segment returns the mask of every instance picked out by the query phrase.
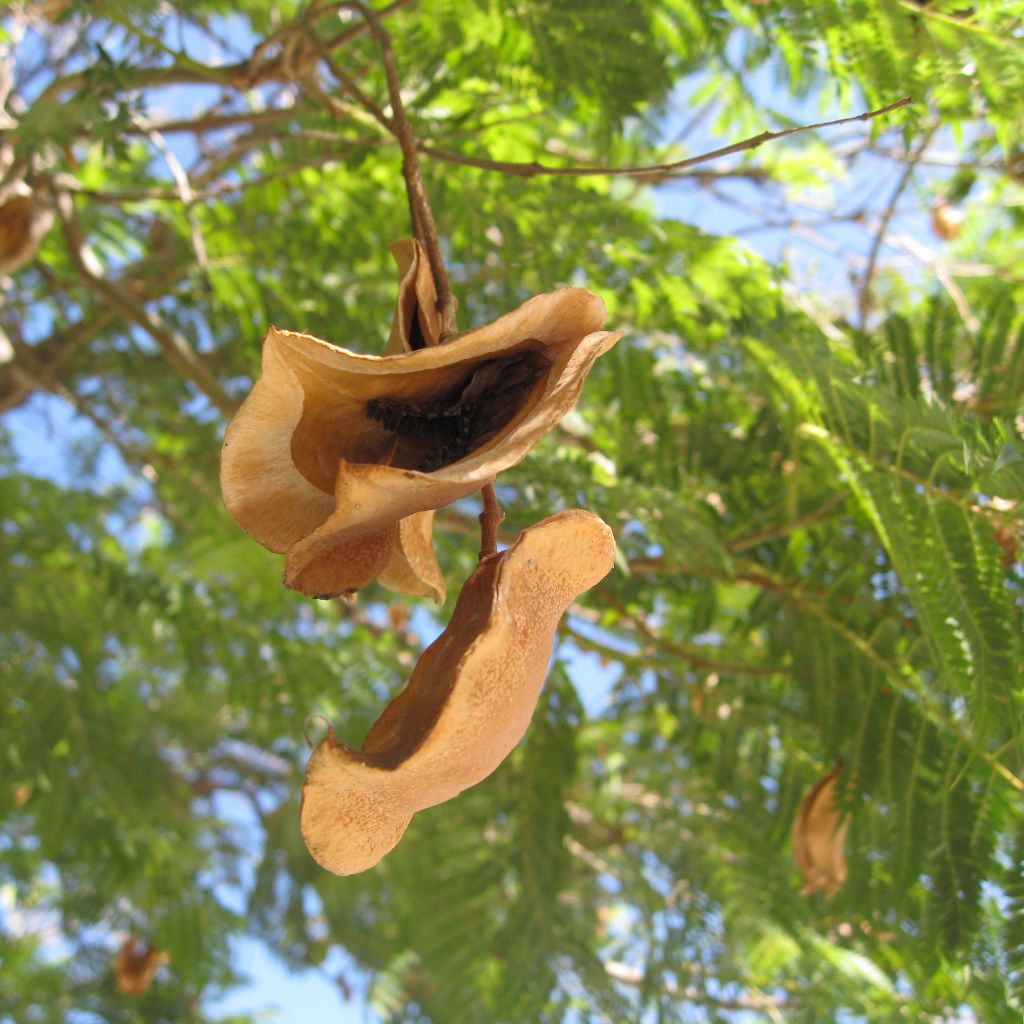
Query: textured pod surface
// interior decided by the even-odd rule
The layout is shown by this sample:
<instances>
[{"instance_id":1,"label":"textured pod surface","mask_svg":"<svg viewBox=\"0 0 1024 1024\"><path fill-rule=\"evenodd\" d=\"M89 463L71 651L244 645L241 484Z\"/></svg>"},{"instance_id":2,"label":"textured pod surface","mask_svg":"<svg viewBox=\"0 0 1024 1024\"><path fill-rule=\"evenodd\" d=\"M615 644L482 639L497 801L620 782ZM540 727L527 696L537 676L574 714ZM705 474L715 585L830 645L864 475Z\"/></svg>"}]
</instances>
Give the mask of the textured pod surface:
<instances>
[{"instance_id":1,"label":"textured pod surface","mask_svg":"<svg viewBox=\"0 0 1024 1024\"><path fill-rule=\"evenodd\" d=\"M384 356L361 355L308 335L271 328L264 343L261 377L226 431L221 461L221 488L227 510L252 537L271 550L285 553L285 583L311 596L330 596L357 589L381 575L407 592L443 598L443 581L423 543L426 524L396 533L398 520L426 513L473 493L519 460L575 405L590 367L622 334L597 330L606 318L602 299L581 288L568 288L535 297L496 321L443 344L433 344L438 327L424 279L424 262L416 249L398 247L395 255L404 271L392 333Z\"/></svg>"},{"instance_id":2,"label":"textured pod surface","mask_svg":"<svg viewBox=\"0 0 1024 1024\"><path fill-rule=\"evenodd\" d=\"M842 770L842 764L818 781L802 802L793 826L792 843L794 857L805 882L800 895L823 891L829 899L838 892L846 880L845 841L850 818L844 820L835 800L836 784Z\"/></svg>"},{"instance_id":3,"label":"textured pod surface","mask_svg":"<svg viewBox=\"0 0 1024 1024\"><path fill-rule=\"evenodd\" d=\"M492 774L525 733L546 678L557 624L570 602L609 573L615 561L615 543L610 528L590 512L570 509L525 530L508 550L482 560L463 588L447 629L423 654L406 685L369 732L360 750L352 750L330 734L315 750L308 763L302 801L301 828L306 845L318 863L339 876L369 869L397 844L415 812L447 800Z\"/></svg>"}]
</instances>

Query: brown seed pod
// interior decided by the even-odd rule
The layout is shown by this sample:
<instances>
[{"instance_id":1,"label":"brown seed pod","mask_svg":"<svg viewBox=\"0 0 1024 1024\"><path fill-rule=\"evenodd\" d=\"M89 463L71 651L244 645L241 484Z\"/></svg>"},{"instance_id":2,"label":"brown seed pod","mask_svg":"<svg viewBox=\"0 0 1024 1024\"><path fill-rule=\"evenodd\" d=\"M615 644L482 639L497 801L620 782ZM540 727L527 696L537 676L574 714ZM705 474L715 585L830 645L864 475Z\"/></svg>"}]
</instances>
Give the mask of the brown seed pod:
<instances>
[{"instance_id":1,"label":"brown seed pod","mask_svg":"<svg viewBox=\"0 0 1024 1024\"><path fill-rule=\"evenodd\" d=\"M955 240L959 235L964 219L964 212L955 208L940 200L932 209L931 224L934 233L940 238L946 241Z\"/></svg>"},{"instance_id":2,"label":"brown seed pod","mask_svg":"<svg viewBox=\"0 0 1024 1024\"><path fill-rule=\"evenodd\" d=\"M359 751L343 745L331 734L316 747L307 766L300 818L303 837L314 859L333 874L349 875L371 868L400 841L414 812L442 803L485 778L496 769L525 733L547 674L555 630L564 611L577 596L603 578L614 565L615 543L610 528L590 512L570 509L523 531L511 548L482 560L461 591L451 621L443 633L422 655L407 684L373 726Z\"/></svg>"},{"instance_id":3,"label":"brown seed pod","mask_svg":"<svg viewBox=\"0 0 1024 1024\"><path fill-rule=\"evenodd\" d=\"M431 511L475 492L518 461L574 406L592 363L622 335L598 330L606 315L601 299L581 288L568 288L535 297L493 323L439 345L440 323L425 261L416 246L396 252L404 272L392 334L384 356L361 355L307 335L271 328L264 343L262 376L226 431L221 461L221 488L227 510L251 536L271 550L285 553L285 585L311 596L328 597L355 590L377 578L406 593L443 599L443 583L432 552ZM412 524L402 522L417 515L425 517Z\"/></svg>"},{"instance_id":4,"label":"brown seed pod","mask_svg":"<svg viewBox=\"0 0 1024 1024\"><path fill-rule=\"evenodd\" d=\"M13 274L32 259L38 249L41 240L52 224L54 218L52 210L38 202L33 194L15 194L0 205L0 274Z\"/></svg>"},{"instance_id":5,"label":"brown seed pod","mask_svg":"<svg viewBox=\"0 0 1024 1024\"><path fill-rule=\"evenodd\" d=\"M993 524L993 536L1001 551L1000 562L1005 569L1012 570L1018 561L1018 550L1024 535L1024 523L1019 521L1014 524L1007 522L1000 522Z\"/></svg>"},{"instance_id":6,"label":"brown seed pod","mask_svg":"<svg viewBox=\"0 0 1024 1024\"><path fill-rule=\"evenodd\" d=\"M849 817L844 820L835 802L836 783L843 768L841 761L832 772L818 781L802 802L793 825L792 844L794 857L805 882L800 895L823 891L829 899L836 894L845 882L847 873L844 849Z\"/></svg>"},{"instance_id":7,"label":"brown seed pod","mask_svg":"<svg viewBox=\"0 0 1024 1024\"><path fill-rule=\"evenodd\" d=\"M129 936L121 946L113 962L113 973L118 989L125 994L140 997L145 995L150 988L157 970L163 965L169 962L169 955L166 951L158 950L150 943L143 943L134 936Z\"/></svg>"}]
</instances>

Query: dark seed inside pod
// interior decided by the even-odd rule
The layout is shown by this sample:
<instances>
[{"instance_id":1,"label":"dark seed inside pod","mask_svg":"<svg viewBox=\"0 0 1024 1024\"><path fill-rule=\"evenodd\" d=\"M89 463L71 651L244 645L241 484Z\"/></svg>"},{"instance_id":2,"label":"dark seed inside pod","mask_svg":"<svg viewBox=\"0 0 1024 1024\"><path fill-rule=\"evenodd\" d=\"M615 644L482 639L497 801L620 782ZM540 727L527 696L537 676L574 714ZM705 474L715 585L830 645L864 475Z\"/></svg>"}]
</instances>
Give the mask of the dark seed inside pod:
<instances>
[{"instance_id":1,"label":"dark seed inside pod","mask_svg":"<svg viewBox=\"0 0 1024 1024\"><path fill-rule=\"evenodd\" d=\"M432 472L462 459L493 437L510 422L541 375L552 364L539 352L527 352L478 364L459 386L446 394L428 402L405 402L384 398L371 399L365 406L366 416L398 436L400 443L417 454L412 468L425 472Z\"/></svg>"}]
</instances>

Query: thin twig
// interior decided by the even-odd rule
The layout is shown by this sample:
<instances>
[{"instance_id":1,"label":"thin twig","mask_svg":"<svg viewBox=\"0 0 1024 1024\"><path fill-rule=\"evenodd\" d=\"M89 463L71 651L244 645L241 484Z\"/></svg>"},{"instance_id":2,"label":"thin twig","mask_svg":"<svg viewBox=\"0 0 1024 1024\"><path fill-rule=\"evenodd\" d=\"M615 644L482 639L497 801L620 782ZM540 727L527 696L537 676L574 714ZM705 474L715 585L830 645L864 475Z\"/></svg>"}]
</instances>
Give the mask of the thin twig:
<instances>
[{"instance_id":1,"label":"thin twig","mask_svg":"<svg viewBox=\"0 0 1024 1024\"><path fill-rule=\"evenodd\" d=\"M162 87L173 85L217 85L225 87L249 88L272 81L292 82L293 69L286 67L280 55L265 59L261 57L267 41L257 44L249 58L230 65L208 66L183 56L171 66L119 66L118 75L126 92L155 86ZM72 72L51 81L37 99L35 103L59 102L66 94L91 87L91 68ZM367 30L369 25L357 24L341 33L327 45L334 51L360 38ZM374 14L377 19L385 18L415 4L419 0L395 0Z\"/></svg>"},{"instance_id":2,"label":"thin twig","mask_svg":"<svg viewBox=\"0 0 1024 1024\"><path fill-rule=\"evenodd\" d=\"M392 113L390 129L398 141L403 153L403 170L410 206L411 217L417 238L425 248L438 296L437 308L442 318L441 341L456 333L455 314L455 302L450 290L433 214L419 168L417 153L418 145L403 105L400 83L391 38L375 12L360 0L351 0L346 6L360 13L367 22L382 51Z\"/></svg>"},{"instance_id":3,"label":"thin twig","mask_svg":"<svg viewBox=\"0 0 1024 1024\"><path fill-rule=\"evenodd\" d=\"M151 312L118 284L105 276L98 261L86 242L83 231L75 213L71 193L59 188L56 192L56 206L63 228L69 254L82 280L103 297L128 319L146 331L156 342L170 363L199 389L221 413L229 417L237 410L237 403L225 392L216 378L197 356L185 338L164 323L156 313Z\"/></svg>"},{"instance_id":4,"label":"thin twig","mask_svg":"<svg viewBox=\"0 0 1024 1024\"><path fill-rule=\"evenodd\" d=\"M896 210L899 199L910 182L918 161L923 154L936 130L933 126L924 136L915 152L909 155L903 172L895 188L875 234L859 292L858 303L859 327L864 331L871 306L871 287L885 235Z\"/></svg>"},{"instance_id":5,"label":"thin twig","mask_svg":"<svg viewBox=\"0 0 1024 1024\"><path fill-rule=\"evenodd\" d=\"M352 96L389 134L396 135L396 129L392 121L373 99L364 92L352 76L347 73L330 54L328 49L310 30L309 35L311 41L318 51L322 60L332 75ZM306 83L307 89L313 83Z\"/></svg>"},{"instance_id":6,"label":"thin twig","mask_svg":"<svg viewBox=\"0 0 1024 1024\"><path fill-rule=\"evenodd\" d=\"M791 674L791 670L786 668L737 663L709 657L665 638L662 633L649 624L641 613L628 610L614 593L607 587L600 587L599 592L603 602L618 611L624 624L631 624L653 644L655 648L667 652L676 658L696 668L727 674L742 674L758 676L774 676ZM579 615L579 606L573 605L569 610L574 614Z\"/></svg>"},{"instance_id":7,"label":"thin twig","mask_svg":"<svg viewBox=\"0 0 1024 1024\"><path fill-rule=\"evenodd\" d=\"M87 323L80 323L64 331L56 332L49 338L34 345L26 345L15 331L8 331L15 357L9 365L0 365L0 414L18 406L34 390L44 388L54 390L55 384L60 385L55 375L67 361L88 344L116 318L114 311L107 307L91 317Z\"/></svg>"},{"instance_id":8,"label":"thin twig","mask_svg":"<svg viewBox=\"0 0 1024 1024\"><path fill-rule=\"evenodd\" d=\"M737 153L756 149L768 142L814 130L874 119L911 104L912 98L904 97L880 109L845 118L772 132L766 131L745 140L696 156L664 164L613 168L592 166L586 167L551 167L534 162L528 163L497 161L439 150L431 146L420 145L420 151L442 161L489 170L525 178L540 176L578 177L599 176L635 177L640 176L663 177L692 166Z\"/></svg>"},{"instance_id":9,"label":"thin twig","mask_svg":"<svg viewBox=\"0 0 1024 1024\"><path fill-rule=\"evenodd\" d=\"M239 180L221 181L216 186L193 191L192 195L195 202L221 198L226 195L243 192L262 187L271 183L299 175L306 169L322 167L337 160L339 152L349 151L347 147L322 153L260 176ZM116 193L83 187L79 184L70 180L66 183L67 191L110 205L149 203L155 200L177 201L181 199L180 191L172 188L152 188ZM352 139L350 146L353 150L379 145L381 140L374 137Z\"/></svg>"},{"instance_id":10,"label":"thin twig","mask_svg":"<svg viewBox=\"0 0 1024 1024\"><path fill-rule=\"evenodd\" d=\"M263 110L251 110L221 114L210 111L192 118L178 118L165 120L152 124L150 129L136 127L126 129L126 134L137 132L144 133L148 130L155 130L165 135L179 133L201 134L208 131L220 131L239 126L274 125L283 120L295 119L295 111L290 108L272 108Z\"/></svg>"},{"instance_id":11,"label":"thin twig","mask_svg":"<svg viewBox=\"0 0 1024 1024\"><path fill-rule=\"evenodd\" d=\"M195 195L186 170L158 130L148 125L144 118L136 118L136 124L147 136L153 145L161 154L173 179L184 208L185 216L189 226L192 244L197 264L209 287L209 263L207 250L200 226L194 211Z\"/></svg>"},{"instance_id":12,"label":"thin twig","mask_svg":"<svg viewBox=\"0 0 1024 1024\"><path fill-rule=\"evenodd\" d=\"M483 508L479 516L481 528L481 540L480 559L491 556L497 553L497 530L504 518L504 514L494 490L493 483L489 483L482 488L481 492L483 503Z\"/></svg>"},{"instance_id":13,"label":"thin twig","mask_svg":"<svg viewBox=\"0 0 1024 1024\"><path fill-rule=\"evenodd\" d=\"M799 585L795 586L759 567L751 571L739 573L736 578L763 588L777 594L795 609L808 613L844 640L849 646L886 677L895 691L918 703L932 723L955 736L1016 790L1024 794L1024 778L1018 777L969 733L965 725L950 713L913 670L907 672L908 662L898 657L886 658L877 651L870 642L842 621L833 617L823 605L807 597Z\"/></svg>"},{"instance_id":14,"label":"thin twig","mask_svg":"<svg viewBox=\"0 0 1024 1024\"><path fill-rule=\"evenodd\" d=\"M681 661L695 668L726 675L744 674L762 676L792 674L788 669L751 665L706 657L684 646L665 641L660 634L652 635L649 627L645 628L633 617L627 615L623 622L633 622L639 631L645 634L650 642L649 646L638 647L636 651L631 653L602 643L572 625L574 619L596 625L596 617L583 614L587 610L577 603L570 606L570 616L560 628L572 644L582 650L590 652L614 662L645 668L651 668L653 655L661 651L667 651L674 660Z\"/></svg>"},{"instance_id":15,"label":"thin twig","mask_svg":"<svg viewBox=\"0 0 1024 1024\"><path fill-rule=\"evenodd\" d=\"M712 995L704 989L693 986L681 986L669 979L659 986L671 997L708 1005L727 1011L751 1011L766 1010L770 1007L787 1006L793 999L792 995L784 1002L773 999L765 995L743 995L732 998L717 997ZM648 977L645 970L614 961L606 961L603 965L608 977L618 983L634 987L649 988L659 984Z\"/></svg>"},{"instance_id":16,"label":"thin twig","mask_svg":"<svg viewBox=\"0 0 1024 1024\"><path fill-rule=\"evenodd\" d=\"M738 538L728 542L726 546L731 553L739 553L767 542L787 536L796 530L810 525L825 516L835 508L846 501L848 494L845 490L840 490L829 498L823 505L807 513L801 517L791 522L756 534Z\"/></svg>"}]
</instances>

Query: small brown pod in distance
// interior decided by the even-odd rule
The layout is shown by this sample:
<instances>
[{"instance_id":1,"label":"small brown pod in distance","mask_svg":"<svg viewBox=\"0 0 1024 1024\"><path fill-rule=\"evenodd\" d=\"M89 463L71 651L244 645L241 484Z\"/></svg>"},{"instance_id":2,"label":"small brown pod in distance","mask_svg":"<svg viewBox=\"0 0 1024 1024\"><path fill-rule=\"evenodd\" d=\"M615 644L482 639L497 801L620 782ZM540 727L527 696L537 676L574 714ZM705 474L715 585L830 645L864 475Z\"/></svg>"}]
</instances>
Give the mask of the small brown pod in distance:
<instances>
[{"instance_id":1,"label":"small brown pod in distance","mask_svg":"<svg viewBox=\"0 0 1024 1024\"><path fill-rule=\"evenodd\" d=\"M845 841L850 819L836 804L836 783L842 771L841 761L835 769L816 783L802 802L793 825L792 842L794 857L805 882L800 895L808 895L821 890L829 899L840 890L848 876L845 855Z\"/></svg>"}]
</instances>

